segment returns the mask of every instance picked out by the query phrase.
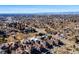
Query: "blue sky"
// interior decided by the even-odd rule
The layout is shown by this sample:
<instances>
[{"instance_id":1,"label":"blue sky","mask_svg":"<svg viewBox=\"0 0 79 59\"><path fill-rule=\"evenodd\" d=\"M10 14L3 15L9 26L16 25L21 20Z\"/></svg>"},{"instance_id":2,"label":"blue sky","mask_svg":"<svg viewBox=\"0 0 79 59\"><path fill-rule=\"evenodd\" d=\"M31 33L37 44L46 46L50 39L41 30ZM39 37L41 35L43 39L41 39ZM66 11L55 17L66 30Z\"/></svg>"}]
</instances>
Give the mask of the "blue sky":
<instances>
[{"instance_id":1,"label":"blue sky","mask_svg":"<svg viewBox=\"0 0 79 59\"><path fill-rule=\"evenodd\" d=\"M0 12L1 14L4 13L2 14L7 13L39 13L52 12L79 12L79 5L0 5Z\"/></svg>"}]
</instances>

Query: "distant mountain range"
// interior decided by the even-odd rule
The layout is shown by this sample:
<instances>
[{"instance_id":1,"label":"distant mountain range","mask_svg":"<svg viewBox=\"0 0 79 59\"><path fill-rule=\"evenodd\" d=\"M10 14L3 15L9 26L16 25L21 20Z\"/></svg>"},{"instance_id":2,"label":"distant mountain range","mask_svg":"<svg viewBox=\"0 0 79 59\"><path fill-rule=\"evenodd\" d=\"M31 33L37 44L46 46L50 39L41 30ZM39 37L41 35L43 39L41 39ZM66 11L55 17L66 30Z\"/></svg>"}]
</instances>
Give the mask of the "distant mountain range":
<instances>
[{"instance_id":1,"label":"distant mountain range","mask_svg":"<svg viewBox=\"0 0 79 59\"><path fill-rule=\"evenodd\" d=\"M0 16L16 16L27 15L31 16L32 15L79 15L79 12L42 12L44 13L40 12L38 13L25 13L21 14L23 13L18 13L6 14L7 13L3 14L0 14Z\"/></svg>"},{"instance_id":2,"label":"distant mountain range","mask_svg":"<svg viewBox=\"0 0 79 59\"><path fill-rule=\"evenodd\" d=\"M71 14L71 15L75 14L79 14L79 12L46 12L42 13L34 13L37 14L42 15L46 15L57 14L61 14L59 15L64 14Z\"/></svg>"}]
</instances>

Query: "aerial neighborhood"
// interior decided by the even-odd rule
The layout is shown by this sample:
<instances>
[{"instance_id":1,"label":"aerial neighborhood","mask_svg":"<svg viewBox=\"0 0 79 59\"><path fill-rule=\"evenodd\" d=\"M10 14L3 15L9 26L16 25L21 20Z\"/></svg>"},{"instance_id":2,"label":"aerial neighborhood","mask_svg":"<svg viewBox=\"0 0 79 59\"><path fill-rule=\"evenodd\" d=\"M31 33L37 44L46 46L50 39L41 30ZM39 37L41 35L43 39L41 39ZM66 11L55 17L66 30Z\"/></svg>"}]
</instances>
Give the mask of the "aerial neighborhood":
<instances>
[{"instance_id":1,"label":"aerial neighborhood","mask_svg":"<svg viewBox=\"0 0 79 59\"><path fill-rule=\"evenodd\" d=\"M74 54L79 53L79 15L52 15L53 14L49 15L24 15L26 14L22 15L23 14L19 15L15 14L17 15L0 15L0 54L63 54L61 53L66 54L66 53L70 54Z\"/></svg>"}]
</instances>

